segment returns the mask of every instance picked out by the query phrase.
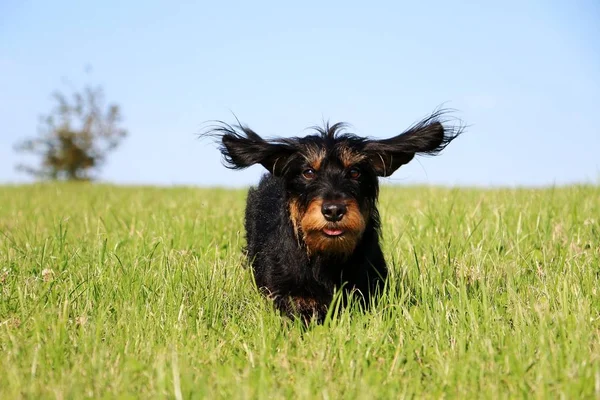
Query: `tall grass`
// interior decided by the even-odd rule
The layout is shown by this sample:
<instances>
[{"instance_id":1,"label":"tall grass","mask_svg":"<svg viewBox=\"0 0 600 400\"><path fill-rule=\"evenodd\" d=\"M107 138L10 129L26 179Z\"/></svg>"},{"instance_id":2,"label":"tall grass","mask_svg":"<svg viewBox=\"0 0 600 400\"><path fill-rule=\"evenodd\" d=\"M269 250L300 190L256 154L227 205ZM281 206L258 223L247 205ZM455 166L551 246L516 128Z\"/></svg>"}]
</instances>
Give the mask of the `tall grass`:
<instances>
[{"instance_id":1,"label":"tall grass","mask_svg":"<svg viewBox=\"0 0 600 400\"><path fill-rule=\"evenodd\" d=\"M245 240L242 225L245 191L174 188L169 189L55 184L0 187L0 398L81 398L85 397L178 398L394 398L485 397L598 398L600 394L600 188L579 186L547 189L482 190L415 187L383 189L380 204L383 224L384 250L392 272L382 302L369 314L343 309L337 317L308 330L277 315L255 289L240 252Z\"/></svg>"}]
</instances>

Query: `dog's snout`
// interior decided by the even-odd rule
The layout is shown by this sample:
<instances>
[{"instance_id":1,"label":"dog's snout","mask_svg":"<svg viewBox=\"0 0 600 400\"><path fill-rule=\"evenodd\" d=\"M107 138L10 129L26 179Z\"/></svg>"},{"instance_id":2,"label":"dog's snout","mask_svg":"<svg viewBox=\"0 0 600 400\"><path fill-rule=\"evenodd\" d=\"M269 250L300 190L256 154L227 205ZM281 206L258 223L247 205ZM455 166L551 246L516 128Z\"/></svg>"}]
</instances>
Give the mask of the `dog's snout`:
<instances>
[{"instance_id":1,"label":"dog's snout","mask_svg":"<svg viewBox=\"0 0 600 400\"><path fill-rule=\"evenodd\" d=\"M347 210L345 203L333 202L324 202L322 206L322 213L326 220L331 222L335 222L340 221L343 217Z\"/></svg>"}]
</instances>

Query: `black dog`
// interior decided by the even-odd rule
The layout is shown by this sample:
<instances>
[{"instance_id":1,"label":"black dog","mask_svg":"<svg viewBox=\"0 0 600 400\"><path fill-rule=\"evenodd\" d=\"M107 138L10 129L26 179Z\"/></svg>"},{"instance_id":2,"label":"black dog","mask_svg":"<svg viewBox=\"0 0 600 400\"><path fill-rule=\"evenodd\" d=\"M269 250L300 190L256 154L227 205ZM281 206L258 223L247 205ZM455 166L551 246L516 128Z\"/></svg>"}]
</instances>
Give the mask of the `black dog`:
<instances>
[{"instance_id":1,"label":"black dog","mask_svg":"<svg viewBox=\"0 0 600 400\"><path fill-rule=\"evenodd\" d=\"M278 309L291 317L299 316L308 321L315 317L319 322L324 319L335 290L343 287L344 301L352 291L367 307L372 297L380 293L387 276L387 267L379 244L380 222L377 208L378 178L389 176L401 166L411 161L416 154L436 155L462 132L462 128L449 126L444 118L445 112L441 109L397 136L382 140L371 140L344 132L345 125L340 123L315 129L315 134L299 138L266 140L242 124L232 126L222 123L211 129L210 135L216 135L221 141L221 151L229 168L240 169L261 163L269 172L261 180L257 188L251 188L248 194L245 221L247 237L247 253L258 287L274 301Z\"/></svg>"}]
</instances>

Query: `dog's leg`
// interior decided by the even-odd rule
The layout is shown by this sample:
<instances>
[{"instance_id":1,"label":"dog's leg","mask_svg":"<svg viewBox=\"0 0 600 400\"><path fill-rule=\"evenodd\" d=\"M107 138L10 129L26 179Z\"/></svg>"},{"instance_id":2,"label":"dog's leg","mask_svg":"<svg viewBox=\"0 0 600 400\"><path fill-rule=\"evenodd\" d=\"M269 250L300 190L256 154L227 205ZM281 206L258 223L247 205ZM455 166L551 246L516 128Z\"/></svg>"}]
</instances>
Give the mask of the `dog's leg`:
<instances>
[{"instance_id":1,"label":"dog's leg","mask_svg":"<svg viewBox=\"0 0 600 400\"><path fill-rule=\"evenodd\" d=\"M307 296L290 296L286 297L278 297L275 301L276 307L291 319L300 318L308 325L313 320L318 323L322 323L324 321L327 311L327 306L328 304L313 297Z\"/></svg>"}]
</instances>

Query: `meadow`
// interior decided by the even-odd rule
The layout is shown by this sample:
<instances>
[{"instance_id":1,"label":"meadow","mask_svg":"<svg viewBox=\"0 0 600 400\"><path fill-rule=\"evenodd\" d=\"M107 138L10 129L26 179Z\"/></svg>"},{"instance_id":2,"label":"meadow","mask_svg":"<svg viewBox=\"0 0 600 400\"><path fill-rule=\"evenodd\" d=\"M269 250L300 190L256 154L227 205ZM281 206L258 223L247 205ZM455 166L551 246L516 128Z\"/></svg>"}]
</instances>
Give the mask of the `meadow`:
<instances>
[{"instance_id":1,"label":"meadow","mask_svg":"<svg viewBox=\"0 0 600 400\"><path fill-rule=\"evenodd\" d=\"M0 398L269 398L367 399L384 398L600 398L600 187L576 186L541 189L489 189L410 187L383 187L380 200L384 251L392 272L382 300L373 311L363 314L352 308L339 311L323 325L305 328L278 315L257 292L242 256L244 190L133 187L81 184L42 184L0 187Z\"/></svg>"}]
</instances>

